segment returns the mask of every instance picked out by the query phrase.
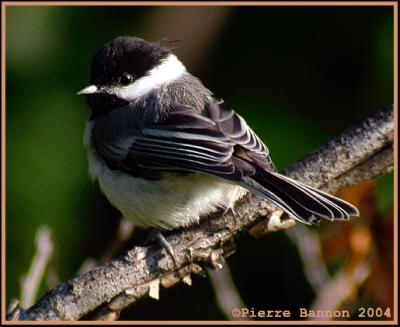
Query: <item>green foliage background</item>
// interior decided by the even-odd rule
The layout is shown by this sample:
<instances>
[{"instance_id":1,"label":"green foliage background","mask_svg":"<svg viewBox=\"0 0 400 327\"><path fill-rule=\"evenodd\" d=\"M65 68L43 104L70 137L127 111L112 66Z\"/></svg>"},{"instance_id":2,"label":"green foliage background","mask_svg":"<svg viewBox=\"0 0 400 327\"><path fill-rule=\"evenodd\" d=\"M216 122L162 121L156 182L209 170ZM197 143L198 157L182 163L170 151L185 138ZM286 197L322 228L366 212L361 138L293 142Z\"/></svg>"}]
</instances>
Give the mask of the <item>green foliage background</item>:
<instances>
[{"instance_id":1,"label":"green foliage background","mask_svg":"<svg viewBox=\"0 0 400 327\"><path fill-rule=\"evenodd\" d=\"M186 30L186 38L176 44L178 57L187 44L197 44L191 35L203 22L196 20L198 12L212 12L214 8L185 8L188 14L182 15L177 8L139 7L18 6L6 8L6 188L7 192L6 211L6 301L19 296L21 276L28 270L33 254L34 237L38 226L45 224L53 228L56 253L51 263L61 281L74 276L86 257L98 258L111 242L118 224L119 214L108 203L88 177L86 157L82 143L83 131L89 111L83 99L74 94L87 84L91 59L94 53L102 44L119 35L136 35L156 40L166 37L172 40L178 36L153 31L169 31L168 26L175 24L179 31ZM277 166L281 169L299 159L337 133L376 111L393 102L393 9L389 7L231 7L225 9L219 25L213 25L203 33L210 36L206 44L184 58L189 70L202 79L205 85L233 106L266 143ZM288 309L308 305L314 295L303 275L300 260L295 249L283 232L260 240L244 238L239 242L238 252L229 260L236 285L248 307ZM125 316L130 319L226 319L215 303L212 289L207 279L196 278L192 289L182 285L161 293L161 301L145 300ZM393 175L380 179L377 198L381 212L393 209ZM273 280L285 281L276 286ZM47 289L43 283L41 294Z\"/></svg>"}]
</instances>

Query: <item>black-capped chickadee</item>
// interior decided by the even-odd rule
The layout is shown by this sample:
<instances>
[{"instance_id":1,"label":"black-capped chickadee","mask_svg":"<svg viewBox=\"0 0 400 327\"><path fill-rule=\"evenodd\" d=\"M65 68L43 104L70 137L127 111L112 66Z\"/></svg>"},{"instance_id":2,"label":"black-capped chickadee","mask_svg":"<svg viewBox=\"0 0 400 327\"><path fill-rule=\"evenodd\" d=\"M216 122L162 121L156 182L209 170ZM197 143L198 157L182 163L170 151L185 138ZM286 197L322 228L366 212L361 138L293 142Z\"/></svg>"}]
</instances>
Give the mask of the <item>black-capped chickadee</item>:
<instances>
[{"instance_id":1,"label":"black-capped chickadee","mask_svg":"<svg viewBox=\"0 0 400 327\"><path fill-rule=\"evenodd\" d=\"M271 160L266 146L247 125L244 119L233 111L221 100L216 99L200 80L190 74L169 48L134 37L117 37L96 52L91 66L90 85L77 93L87 97L92 111L85 133L85 144L88 150L89 170L92 177L98 180L101 189L112 204L128 219L140 227L155 227L159 229L171 229L196 223L203 216L222 208L227 208L248 191L256 193L271 202L297 220L309 224L316 223L320 218L343 220L359 215L357 208L338 198L279 174Z\"/></svg>"}]
</instances>

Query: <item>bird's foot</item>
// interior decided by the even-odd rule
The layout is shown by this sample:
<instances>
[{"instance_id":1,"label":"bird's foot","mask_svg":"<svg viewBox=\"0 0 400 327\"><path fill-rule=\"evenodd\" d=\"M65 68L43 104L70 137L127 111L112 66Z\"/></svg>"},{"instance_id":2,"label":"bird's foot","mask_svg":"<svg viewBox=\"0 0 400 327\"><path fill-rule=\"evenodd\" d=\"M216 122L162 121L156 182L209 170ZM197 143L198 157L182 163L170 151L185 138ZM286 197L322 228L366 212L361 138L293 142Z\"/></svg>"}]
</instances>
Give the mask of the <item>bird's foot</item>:
<instances>
[{"instance_id":1,"label":"bird's foot","mask_svg":"<svg viewBox=\"0 0 400 327\"><path fill-rule=\"evenodd\" d=\"M145 245L149 245L151 242L156 241L160 246L160 247L165 249L167 253L171 256L175 265L176 265L176 261L174 252L170 244L163 235L160 230L156 229L152 229L154 230L151 230L148 237L144 243Z\"/></svg>"}]
</instances>

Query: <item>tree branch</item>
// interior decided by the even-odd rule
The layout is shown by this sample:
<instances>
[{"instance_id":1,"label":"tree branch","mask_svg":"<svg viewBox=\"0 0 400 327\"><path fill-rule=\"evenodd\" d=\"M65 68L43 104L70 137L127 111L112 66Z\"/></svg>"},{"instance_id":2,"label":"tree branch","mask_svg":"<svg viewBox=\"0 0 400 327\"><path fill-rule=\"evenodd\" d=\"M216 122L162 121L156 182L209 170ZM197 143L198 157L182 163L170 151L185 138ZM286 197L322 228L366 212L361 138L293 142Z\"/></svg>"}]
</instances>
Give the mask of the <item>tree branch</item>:
<instances>
[{"instance_id":1,"label":"tree branch","mask_svg":"<svg viewBox=\"0 0 400 327\"><path fill-rule=\"evenodd\" d=\"M244 231L256 230L258 235L277 230L288 228L294 225L294 221L285 216L271 204L248 192L235 205L234 212L218 212L189 229L180 229L172 232L167 238L175 254L175 263L165 250L156 245L141 247L137 246L106 264L65 282L45 294L37 304L26 310L16 307L6 318L24 320L77 320L94 311L97 319L117 319L122 309L146 296L158 297L159 286L168 288L182 281L189 283L190 275L202 272L205 266L217 269L223 266L225 257L234 252L233 239ZM323 190L335 191L341 187L355 184L367 179L371 179L393 168L393 106L387 109L374 114L361 123L352 127L305 158L288 168L284 173L288 176Z\"/></svg>"}]
</instances>

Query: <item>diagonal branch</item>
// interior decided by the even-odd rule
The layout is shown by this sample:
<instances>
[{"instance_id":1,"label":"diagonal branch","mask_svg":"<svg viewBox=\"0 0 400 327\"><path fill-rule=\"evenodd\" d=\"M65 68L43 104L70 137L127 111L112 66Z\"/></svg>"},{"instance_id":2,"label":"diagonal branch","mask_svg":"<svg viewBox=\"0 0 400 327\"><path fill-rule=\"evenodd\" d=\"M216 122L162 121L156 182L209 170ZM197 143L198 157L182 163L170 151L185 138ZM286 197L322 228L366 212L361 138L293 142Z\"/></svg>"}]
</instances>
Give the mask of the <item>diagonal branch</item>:
<instances>
[{"instance_id":1,"label":"diagonal branch","mask_svg":"<svg viewBox=\"0 0 400 327\"><path fill-rule=\"evenodd\" d=\"M179 229L167 237L175 254L175 261L156 245L144 247L135 247L106 264L65 282L46 293L38 303L25 311L15 305L7 319L24 320L77 320L94 311L96 319L117 319L121 310L147 296L158 298L159 287L170 287L182 281L189 284L191 274L201 273L204 267L219 268L223 266L225 257L234 252L234 238L244 231L257 230L257 235L294 226L294 221L288 218L273 206L257 196L247 192L235 205L235 212L218 212L208 219L189 229ZM374 114L359 124L352 127L330 141L302 160L288 168L284 173L288 176L323 190L335 191L342 187L359 183L364 180L374 178L391 170L393 166L393 105L387 109Z\"/></svg>"}]
</instances>

